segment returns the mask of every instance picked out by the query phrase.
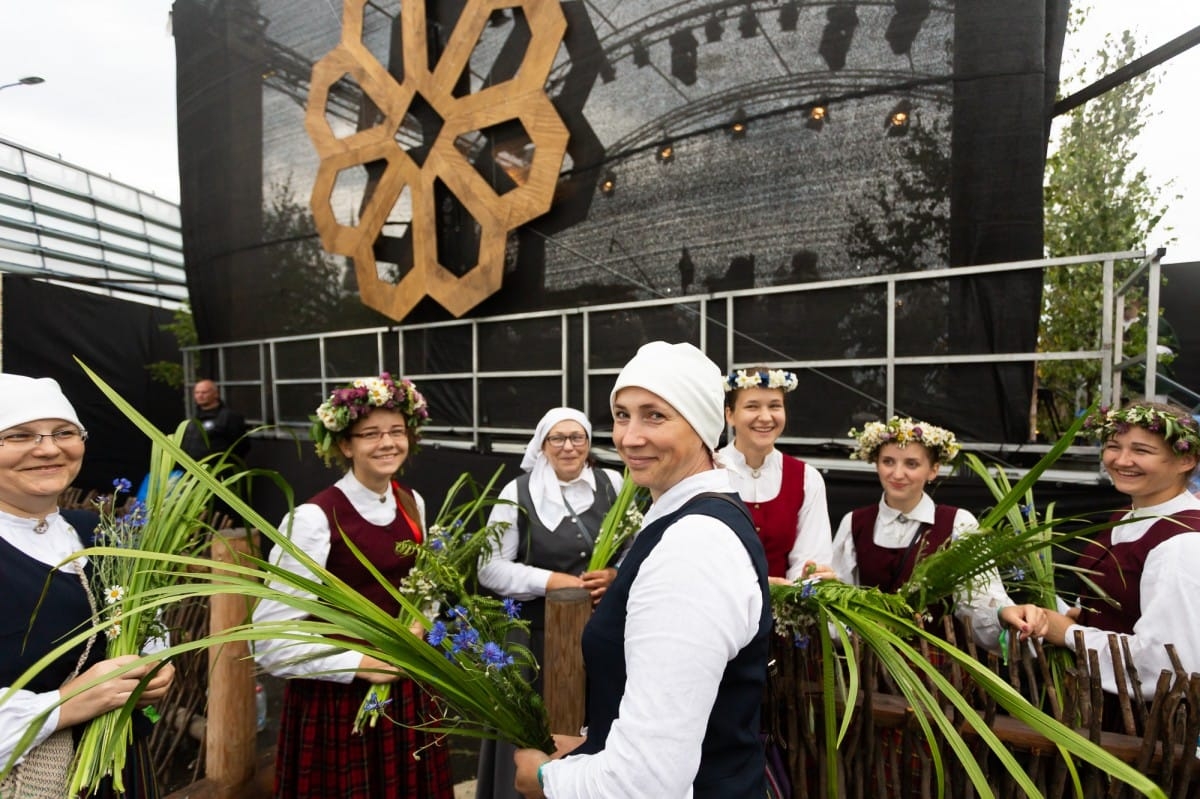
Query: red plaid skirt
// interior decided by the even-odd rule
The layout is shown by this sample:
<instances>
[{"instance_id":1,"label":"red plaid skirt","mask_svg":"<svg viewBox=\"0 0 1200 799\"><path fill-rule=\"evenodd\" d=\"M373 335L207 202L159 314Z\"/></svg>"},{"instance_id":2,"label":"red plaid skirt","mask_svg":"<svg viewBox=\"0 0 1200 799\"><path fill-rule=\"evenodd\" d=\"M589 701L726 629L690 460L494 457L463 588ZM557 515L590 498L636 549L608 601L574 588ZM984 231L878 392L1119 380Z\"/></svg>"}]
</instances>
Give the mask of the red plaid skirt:
<instances>
[{"instance_id":1,"label":"red plaid skirt","mask_svg":"<svg viewBox=\"0 0 1200 799\"><path fill-rule=\"evenodd\" d=\"M402 725L427 722L434 714L431 700L411 680L394 682L387 714L399 724L380 718L374 728L367 727L361 736L352 732L353 722L369 687L365 681L355 679L349 685L318 680L293 679L286 682L276 760L275 796L281 799L454 799L447 745L433 736Z\"/></svg>"}]
</instances>

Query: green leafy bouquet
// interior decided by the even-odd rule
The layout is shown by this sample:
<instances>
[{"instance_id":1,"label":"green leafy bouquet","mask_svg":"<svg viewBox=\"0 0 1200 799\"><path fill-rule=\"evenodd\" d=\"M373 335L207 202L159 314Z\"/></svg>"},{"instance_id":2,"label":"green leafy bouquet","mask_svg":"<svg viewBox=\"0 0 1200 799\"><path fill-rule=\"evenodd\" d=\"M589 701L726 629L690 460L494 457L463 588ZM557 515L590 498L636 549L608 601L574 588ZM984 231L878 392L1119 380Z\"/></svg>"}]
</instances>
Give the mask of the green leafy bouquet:
<instances>
[{"instance_id":1,"label":"green leafy bouquet","mask_svg":"<svg viewBox=\"0 0 1200 799\"><path fill-rule=\"evenodd\" d=\"M642 526L644 508L646 504L646 497L643 491L634 484L627 469L625 469L622 486L613 504L605 514L586 571L595 571L609 567L625 545Z\"/></svg>"},{"instance_id":2,"label":"green leafy bouquet","mask_svg":"<svg viewBox=\"0 0 1200 799\"><path fill-rule=\"evenodd\" d=\"M435 521L422 542L408 541L397 544L397 554L414 556L415 564L397 588L412 606L419 608L424 621L404 610L400 621L423 632L426 642L461 661L464 668L479 667L504 682L523 665L532 664L531 654L522 647L502 647L511 629L529 626L519 618L520 602L480 595L477 589L477 570L479 562L503 533L508 523L487 524L486 508L499 501L489 495L503 468L499 467L482 490L466 472L451 486ZM367 725L374 727L390 702L391 683L371 685L357 715L353 731L360 734ZM469 489L472 495L468 500L455 505L462 489Z\"/></svg>"}]
</instances>

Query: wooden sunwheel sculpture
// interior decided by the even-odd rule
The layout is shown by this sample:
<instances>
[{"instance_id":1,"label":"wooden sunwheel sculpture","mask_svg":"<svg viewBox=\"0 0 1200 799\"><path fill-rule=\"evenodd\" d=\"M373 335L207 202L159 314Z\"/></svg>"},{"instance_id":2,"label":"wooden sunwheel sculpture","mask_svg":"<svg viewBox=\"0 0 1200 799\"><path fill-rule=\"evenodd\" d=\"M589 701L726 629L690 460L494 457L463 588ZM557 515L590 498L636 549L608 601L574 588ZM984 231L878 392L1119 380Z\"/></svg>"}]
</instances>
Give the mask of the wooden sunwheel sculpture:
<instances>
[{"instance_id":1,"label":"wooden sunwheel sculpture","mask_svg":"<svg viewBox=\"0 0 1200 799\"><path fill-rule=\"evenodd\" d=\"M400 321L427 295L459 317L501 288L508 232L549 210L568 139L567 130L545 91L545 83L567 25L558 3L539 0L468 0L436 65L430 70L427 49L425 3L400 2L403 80L397 81L362 42L365 0L344 0L341 41L313 66L305 126L321 160L311 199L315 223L325 250L352 258L363 303ZM511 78L462 96L471 55L492 13L519 8L530 33L523 57ZM470 161L462 142L484 131L519 123L534 151L528 169L506 169L508 189L499 193ZM438 260L436 187L450 192L475 221L478 235L478 262L458 275ZM396 283L380 278L375 248L389 215L407 186L411 202L411 264ZM345 76L354 81L377 110L374 123L347 136L336 136L326 115L332 88ZM358 218L345 225L335 217L332 200L339 174L346 170L361 170L372 164L372 177L360 201ZM440 125L434 138L415 153L396 139L406 118L416 107L436 113Z\"/></svg>"}]
</instances>

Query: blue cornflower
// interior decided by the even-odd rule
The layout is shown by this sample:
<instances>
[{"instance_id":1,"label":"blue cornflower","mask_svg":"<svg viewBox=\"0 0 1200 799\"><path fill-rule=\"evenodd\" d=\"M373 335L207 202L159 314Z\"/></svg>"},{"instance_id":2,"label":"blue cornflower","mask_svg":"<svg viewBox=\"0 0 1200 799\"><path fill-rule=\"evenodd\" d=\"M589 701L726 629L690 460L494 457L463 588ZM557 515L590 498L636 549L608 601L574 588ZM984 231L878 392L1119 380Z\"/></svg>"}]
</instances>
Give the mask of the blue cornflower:
<instances>
[{"instance_id":1,"label":"blue cornflower","mask_svg":"<svg viewBox=\"0 0 1200 799\"><path fill-rule=\"evenodd\" d=\"M504 598L502 604L506 615L511 619L518 617L522 608L522 604L514 599L510 598Z\"/></svg>"},{"instance_id":2,"label":"blue cornflower","mask_svg":"<svg viewBox=\"0 0 1200 799\"><path fill-rule=\"evenodd\" d=\"M451 640L455 651L461 651L467 649L472 649L478 645L479 637L478 631L472 628L467 628L459 631L451 636Z\"/></svg>"},{"instance_id":3,"label":"blue cornflower","mask_svg":"<svg viewBox=\"0 0 1200 799\"><path fill-rule=\"evenodd\" d=\"M806 634L797 634L794 639L794 643L795 647L802 650L806 650L808 648L810 641L810 636Z\"/></svg>"},{"instance_id":4,"label":"blue cornflower","mask_svg":"<svg viewBox=\"0 0 1200 799\"><path fill-rule=\"evenodd\" d=\"M390 698L382 701L373 693L371 693L365 705L364 709L368 712L381 712L386 706L392 702Z\"/></svg>"},{"instance_id":5,"label":"blue cornflower","mask_svg":"<svg viewBox=\"0 0 1200 799\"><path fill-rule=\"evenodd\" d=\"M429 544L430 548L436 551L441 551L445 546L445 542L440 536L436 536L430 540Z\"/></svg>"},{"instance_id":6,"label":"blue cornflower","mask_svg":"<svg viewBox=\"0 0 1200 799\"><path fill-rule=\"evenodd\" d=\"M442 621L439 620L434 622L431 628L426 635L427 642L434 646L440 646L445 639L448 632L446 626Z\"/></svg>"},{"instance_id":7,"label":"blue cornflower","mask_svg":"<svg viewBox=\"0 0 1200 799\"><path fill-rule=\"evenodd\" d=\"M802 599L813 597L817 592L815 586L815 581L811 580L807 580L802 583L800 595Z\"/></svg>"},{"instance_id":8,"label":"blue cornflower","mask_svg":"<svg viewBox=\"0 0 1200 799\"><path fill-rule=\"evenodd\" d=\"M463 622L467 622L468 618L468 611L463 605L457 605L447 610L447 616L452 619L459 619Z\"/></svg>"},{"instance_id":9,"label":"blue cornflower","mask_svg":"<svg viewBox=\"0 0 1200 799\"><path fill-rule=\"evenodd\" d=\"M144 525L146 521L146 506L141 501L135 500L128 512L119 520L121 524L136 528Z\"/></svg>"},{"instance_id":10,"label":"blue cornflower","mask_svg":"<svg viewBox=\"0 0 1200 799\"><path fill-rule=\"evenodd\" d=\"M501 646L494 642L487 642L483 647L481 655L483 662L488 666L502 668L513 663L513 658L505 652Z\"/></svg>"},{"instance_id":11,"label":"blue cornflower","mask_svg":"<svg viewBox=\"0 0 1200 799\"><path fill-rule=\"evenodd\" d=\"M1019 507L1022 518L1026 521L1029 521L1033 516L1035 508L1032 504L1027 504L1025 505L1020 505Z\"/></svg>"},{"instance_id":12,"label":"blue cornflower","mask_svg":"<svg viewBox=\"0 0 1200 799\"><path fill-rule=\"evenodd\" d=\"M1019 582L1025 580L1026 576L1025 570L1019 567L1015 567L1012 572L1012 579Z\"/></svg>"},{"instance_id":13,"label":"blue cornflower","mask_svg":"<svg viewBox=\"0 0 1200 799\"><path fill-rule=\"evenodd\" d=\"M116 493L129 493L132 489L132 483L127 479L122 477L114 480L113 483Z\"/></svg>"}]
</instances>

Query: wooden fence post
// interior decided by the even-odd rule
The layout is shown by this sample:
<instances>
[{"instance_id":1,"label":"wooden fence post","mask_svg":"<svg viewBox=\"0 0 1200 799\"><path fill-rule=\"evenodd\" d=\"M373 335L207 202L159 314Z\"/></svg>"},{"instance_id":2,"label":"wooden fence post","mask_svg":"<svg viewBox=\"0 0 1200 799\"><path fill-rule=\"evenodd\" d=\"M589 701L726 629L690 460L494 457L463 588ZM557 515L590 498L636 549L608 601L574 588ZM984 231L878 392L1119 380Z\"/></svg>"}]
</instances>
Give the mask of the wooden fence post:
<instances>
[{"instance_id":1,"label":"wooden fence post","mask_svg":"<svg viewBox=\"0 0 1200 799\"><path fill-rule=\"evenodd\" d=\"M257 760L254 682L254 663L249 658L249 646L245 641L209 648L209 693L207 706L206 777L218 785L221 795L231 798L243 796L240 788L254 778ZM218 593L210 598L210 632L218 634L231 627L245 623L248 617L248 603L244 596ZM250 551L246 529L225 529L212 538L212 556L215 561L231 563Z\"/></svg>"},{"instance_id":2,"label":"wooden fence post","mask_svg":"<svg viewBox=\"0 0 1200 799\"><path fill-rule=\"evenodd\" d=\"M551 730L555 734L578 735L585 717L585 675L581 645L581 634L591 614L592 606L590 593L584 588L564 588L548 592L546 598L545 637L543 662L544 694Z\"/></svg>"}]
</instances>

